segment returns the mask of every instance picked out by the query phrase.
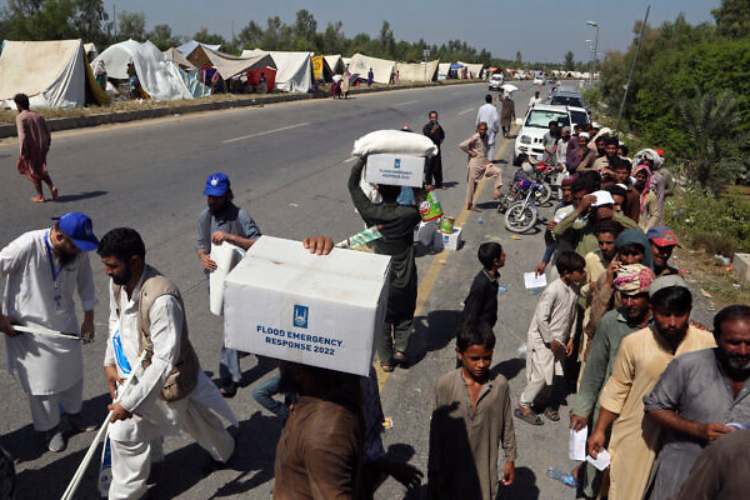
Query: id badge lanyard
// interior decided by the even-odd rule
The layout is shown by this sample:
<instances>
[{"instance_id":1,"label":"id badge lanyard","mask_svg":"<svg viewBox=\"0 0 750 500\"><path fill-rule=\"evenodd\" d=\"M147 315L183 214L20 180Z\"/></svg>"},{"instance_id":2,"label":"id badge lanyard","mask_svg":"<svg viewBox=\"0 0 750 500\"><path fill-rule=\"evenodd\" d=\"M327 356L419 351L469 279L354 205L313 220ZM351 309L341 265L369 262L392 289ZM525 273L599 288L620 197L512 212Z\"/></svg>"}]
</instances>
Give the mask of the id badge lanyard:
<instances>
[{"instance_id":1,"label":"id badge lanyard","mask_svg":"<svg viewBox=\"0 0 750 500\"><path fill-rule=\"evenodd\" d=\"M62 310L62 297L59 284L58 279L62 271L62 265L58 267L55 264L54 256L50 244L50 233L48 230L44 241L54 287L54 294L53 298L55 302L55 306L58 311Z\"/></svg>"}]
</instances>

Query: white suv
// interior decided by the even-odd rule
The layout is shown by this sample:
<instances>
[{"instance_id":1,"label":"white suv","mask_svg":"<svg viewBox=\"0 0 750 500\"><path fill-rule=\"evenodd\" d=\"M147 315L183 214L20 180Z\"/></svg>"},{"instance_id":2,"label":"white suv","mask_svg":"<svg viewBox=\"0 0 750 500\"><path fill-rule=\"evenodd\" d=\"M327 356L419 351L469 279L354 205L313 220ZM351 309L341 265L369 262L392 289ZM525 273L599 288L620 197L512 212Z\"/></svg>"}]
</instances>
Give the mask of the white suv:
<instances>
[{"instance_id":1,"label":"white suv","mask_svg":"<svg viewBox=\"0 0 750 500\"><path fill-rule=\"evenodd\" d=\"M521 162L517 159L521 153L527 154L531 163L543 160L544 152L543 137L549 131L549 121L556 121L561 127L570 126L571 120L570 113L567 106L558 106L538 104L529 110L524 118L523 125L516 138L515 144L513 161L514 165L519 166Z\"/></svg>"}]
</instances>

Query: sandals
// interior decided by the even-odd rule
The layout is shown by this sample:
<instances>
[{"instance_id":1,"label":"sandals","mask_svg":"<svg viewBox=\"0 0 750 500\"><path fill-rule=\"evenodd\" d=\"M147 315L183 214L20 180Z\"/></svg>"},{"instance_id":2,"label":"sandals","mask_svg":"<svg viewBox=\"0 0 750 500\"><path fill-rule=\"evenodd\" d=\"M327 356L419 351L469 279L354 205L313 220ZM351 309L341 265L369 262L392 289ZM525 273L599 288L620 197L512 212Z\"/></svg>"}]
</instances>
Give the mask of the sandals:
<instances>
[{"instance_id":1,"label":"sandals","mask_svg":"<svg viewBox=\"0 0 750 500\"><path fill-rule=\"evenodd\" d=\"M394 361L399 365L404 366L408 365L408 357L405 353L400 351L396 351L393 356Z\"/></svg>"},{"instance_id":2,"label":"sandals","mask_svg":"<svg viewBox=\"0 0 750 500\"><path fill-rule=\"evenodd\" d=\"M539 416L534 413L529 408L529 413L524 413L520 408L516 408L513 413L515 417L528 423L531 425L538 426L543 425L543 422Z\"/></svg>"},{"instance_id":3,"label":"sandals","mask_svg":"<svg viewBox=\"0 0 750 500\"><path fill-rule=\"evenodd\" d=\"M559 411L555 409L551 408L546 408L544 411L544 416L548 419L553 422L558 422L560 419Z\"/></svg>"},{"instance_id":4,"label":"sandals","mask_svg":"<svg viewBox=\"0 0 750 500\"><path fill-rule=\"evenodd\" d=\"M387 373L390 373L394 371L396 366L393 364L381 363L380 366L383 371Z\"/></svg>"}]
</instances>

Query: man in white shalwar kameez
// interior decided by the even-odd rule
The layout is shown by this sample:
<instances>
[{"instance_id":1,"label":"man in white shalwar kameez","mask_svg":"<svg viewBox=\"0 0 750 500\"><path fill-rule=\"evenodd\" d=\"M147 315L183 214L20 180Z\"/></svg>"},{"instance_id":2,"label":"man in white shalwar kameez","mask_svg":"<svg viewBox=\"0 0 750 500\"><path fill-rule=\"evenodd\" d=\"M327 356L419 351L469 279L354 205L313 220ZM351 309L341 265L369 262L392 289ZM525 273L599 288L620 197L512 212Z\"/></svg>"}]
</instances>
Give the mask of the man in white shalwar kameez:
<instances>
[{"instance_id":1,"label":"man in white shalwar kameez","mask_svg":"<svg viewBox=\"0 0 750 500\"><path fill-rule=\"evenodd\" d=\"M519 399L519 406L513 415L533 425L542 425L542 420L532 411L532 406L546 387L554 392L551 398L546 397L544 415L553 422L559 420L558 406L560 397L559 390L560 378L563 374L561 360L572 353L571 333L575 331L577 316L577 304L580 286L585 280L585 260L575 252L563 252L558 257L556 265L560 278L554 281L544 290L538 302L528 331L527 346L526 369L527 384Z\"/></svg>"},{"instance_id":2,"label":"man in white shalwar kameez","mask_svg":"<svg viewBox=\"0 0 750 500\"><path fill-rule=\"evenodd\" d=\"M163 437L183 431L189 434L218 462L226 463L233 454L235 443L219 416L236 426L236 418L214 385L202 371L188 338L184 306L178 290L154 269L145 264L145 247L137 231L118 227L103 237L98 250L107 273L111 278L109 332L104 368L113 401L117 388L126 376L135 373L134 382L115 404L108 406L113 413L109 434L112 458L112 479L108 499L138 499L145 493L152 461L162 459L161 442ZM147 361L138 364L139 357L146 351Z\"/></svg>"},{"instance_id":3,"label":"man in white shalwar kameez","mask_svg":"<svg viewBox=\"0 0 750 500\"><path fill-rule=\"evenodd\" d=\"M482 122L487 123L487 145L488 143L487 157L490 162L494 162L496 151L496 135L499 130L499 115L496 106L494 105L492 96L488 94L485 98L485 104L480 107L477 114L475 126L478 126Z\"/></svg>"},{"instance_id":4,"label":"man in white shalwar kameez","mask_svg":"<svg viewBox=\"0 0 750 500\"><path fill-rule=\"evenodd\" d=\"M61 452L66 448L67 438L71 431L88 430L79 416L82 407L83 367L81 340L92 341L94 334L94 308L96 295L89 258L86 252L95 249L98 242L92 230L91 220L84 214L75 212L62 215L50 229L31 231L23 234L0 251L0 288L3 292L0 316L0 329L6 334L8 371L16 378L29 399L34 428L37 432L44 433L45 444L50 451ZM60 332L54 336L38 333L18 333L12 324L39 328L44 331ZM84 313L84 323L79 327L76 315L74 295L77 291Z\"/></svg>"}]
</instances>

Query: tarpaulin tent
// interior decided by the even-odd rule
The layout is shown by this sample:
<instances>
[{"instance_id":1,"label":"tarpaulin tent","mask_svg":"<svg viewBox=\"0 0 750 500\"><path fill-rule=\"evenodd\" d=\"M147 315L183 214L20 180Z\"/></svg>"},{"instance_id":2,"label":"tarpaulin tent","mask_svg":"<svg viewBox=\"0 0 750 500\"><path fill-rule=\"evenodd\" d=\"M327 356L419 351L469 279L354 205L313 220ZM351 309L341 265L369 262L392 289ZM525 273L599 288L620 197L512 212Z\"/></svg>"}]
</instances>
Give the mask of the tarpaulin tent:
<instances>
[{"instance_id":1,"label":"tarpaulin tent","mask_svg":"<svg viewBox=\"0 0 750 500\"><path fill-rule=\"evenodd\" d=\"M449 63L440 63L438 66L438 80L444 80L448 78L449 73L451 69L451 64Z\"/></svg>"},{"instance_id":2,"label":"tarpaulin tent","mask_svg":"<svg viewBox=\"0 0 750 500\"><path fill-rule=\"evenodd\" d=\"M248 71L252 69L269 66L274 68L276 67L272 58L266 54L261 54L248 57L246 56L239 57L215 51L205 46L199 46L188 57L189 61L199 68L206 66L210 66L214 67L223 79L227 80Z\"/></svg>"},{"instance_id":3,"label":"tarpaulin tent","mask_svg":"<svg viewBox=\"0 0 750 500\"><path fill-rule=\"evenodd\" d=\"M90 57L93 55L92 59L98 55L98 51L97 48L94 43L85 43L84 46L84 51L87 56Z\"/></svg>"},{"instance_id":4,"label":"tarpaulin tent","mask_svg":"<svg viewBox=\"0 0 750 500\"><path fill-rule=\"evenodd\" d=\"M179 66L184 69L195 69L195 67L183 54L173 47L174 48L170 48L163 52L166 60L171 61L175 63Z\"/></svg>"},{"instance_id":5,"label":"tarpaulin tent","mask_svg":"<svg viewBox=\"0 0 750 500\"><path fill-rule=\"evenodd\" d=\"M178 67L175 63L167 60L162 52L149 40L143 44L131 39L126 41L110 46L91 63L94 68L99 61L104 61L109 79L128 80L127 68L129 63L133 63L142 89L153 99L158 100L191 99L193 95L186 85Z\"/></svg>"},{"instance_id":6,"label":"tarpaulin tent","mask_svg":"<svg viewBox=\"0 0 750 500\"><path fill-rule=\"evenodd\" d=\"M345 68L343 58L339 55L325 55L324 58L328 66L333 74L343 74Z\"/></svg>"},{"instance_id":7,"label":"tarpaulin tent","mask_svg":"<svg viewBox=\"0 0 750 500\"><path fill-rule=\"evenodd\" d=\"M61 41L4 41L4 48L0 57L0 99L7 107L12 107L12 98L20 92L29 96L32 106L49 107L64 107L83 106L89 101L104 104L108 102L107 94L97 85L92 72L86 61L82 40L63 40Z\"/></svg>"},{"instance_id":8,"label":"tarpaulin tent","mask_svg":"<svg viewBox=\"0 0 750 500\"><path fill-rule=\"evenodd\" d=\"M438 59L437 60L424 63L396 63L395 70L398 72L400 81L419 82L423 82L424 83L433 81L436 77L439 63Z\"/></svg>"},{"instance_id":9,"label":"tarpaulin tent","mask_svg":"<svg viewBox=\"0 0 750 500\"><path fill-rule=\"evenodd\" d=\"M255 49L251 50L243 50L242 56L250 56L271 55L277 69L276 80L276 88L281 91L288 92L305 93L309 92L312 82L312 66L311 62L312 52L297 52L275 51L266 52L260 49Z\"/></svg>"},{"instance_id":10,"label":"tarpaulin tent","mask_svg":"<svg viewBox=\"0 0 750 500\"><path fill-rule=\"evenodd\" d=\"M195 49L199 47L199 46L207 48L214 51L220 51L222 45L215 45L205 44L198 42L194 40L191 40L177 47L177 50L187 57L189 57Z\"/></svg>"},{"instance_id":11,"label":"tarpaulin tent","mask_svg":"<svg viewBox=\"0 0 750 500\"><path fill-rule=\"evenodd\" d=\"M465 63L460 61L457 63L467 68L468 78L473 79L477 79L480 77L480 73L483 67L483 64L475 64Z\"/></svg>"},{"instance_id":12,"label":"tarpaulin tent","mask_svg":"<svg viewBox=\"0 0 750 500\"><path fill-rule=\"evenodd\" d=\"M353 55L347 71L353 74L358 74L363 78L367 77L369 69L372 68L374 76L374 81L381 84L389 84L394 71L395 61L386 60L367 56L358 53Z\"/></svg>"}]
</instances>

